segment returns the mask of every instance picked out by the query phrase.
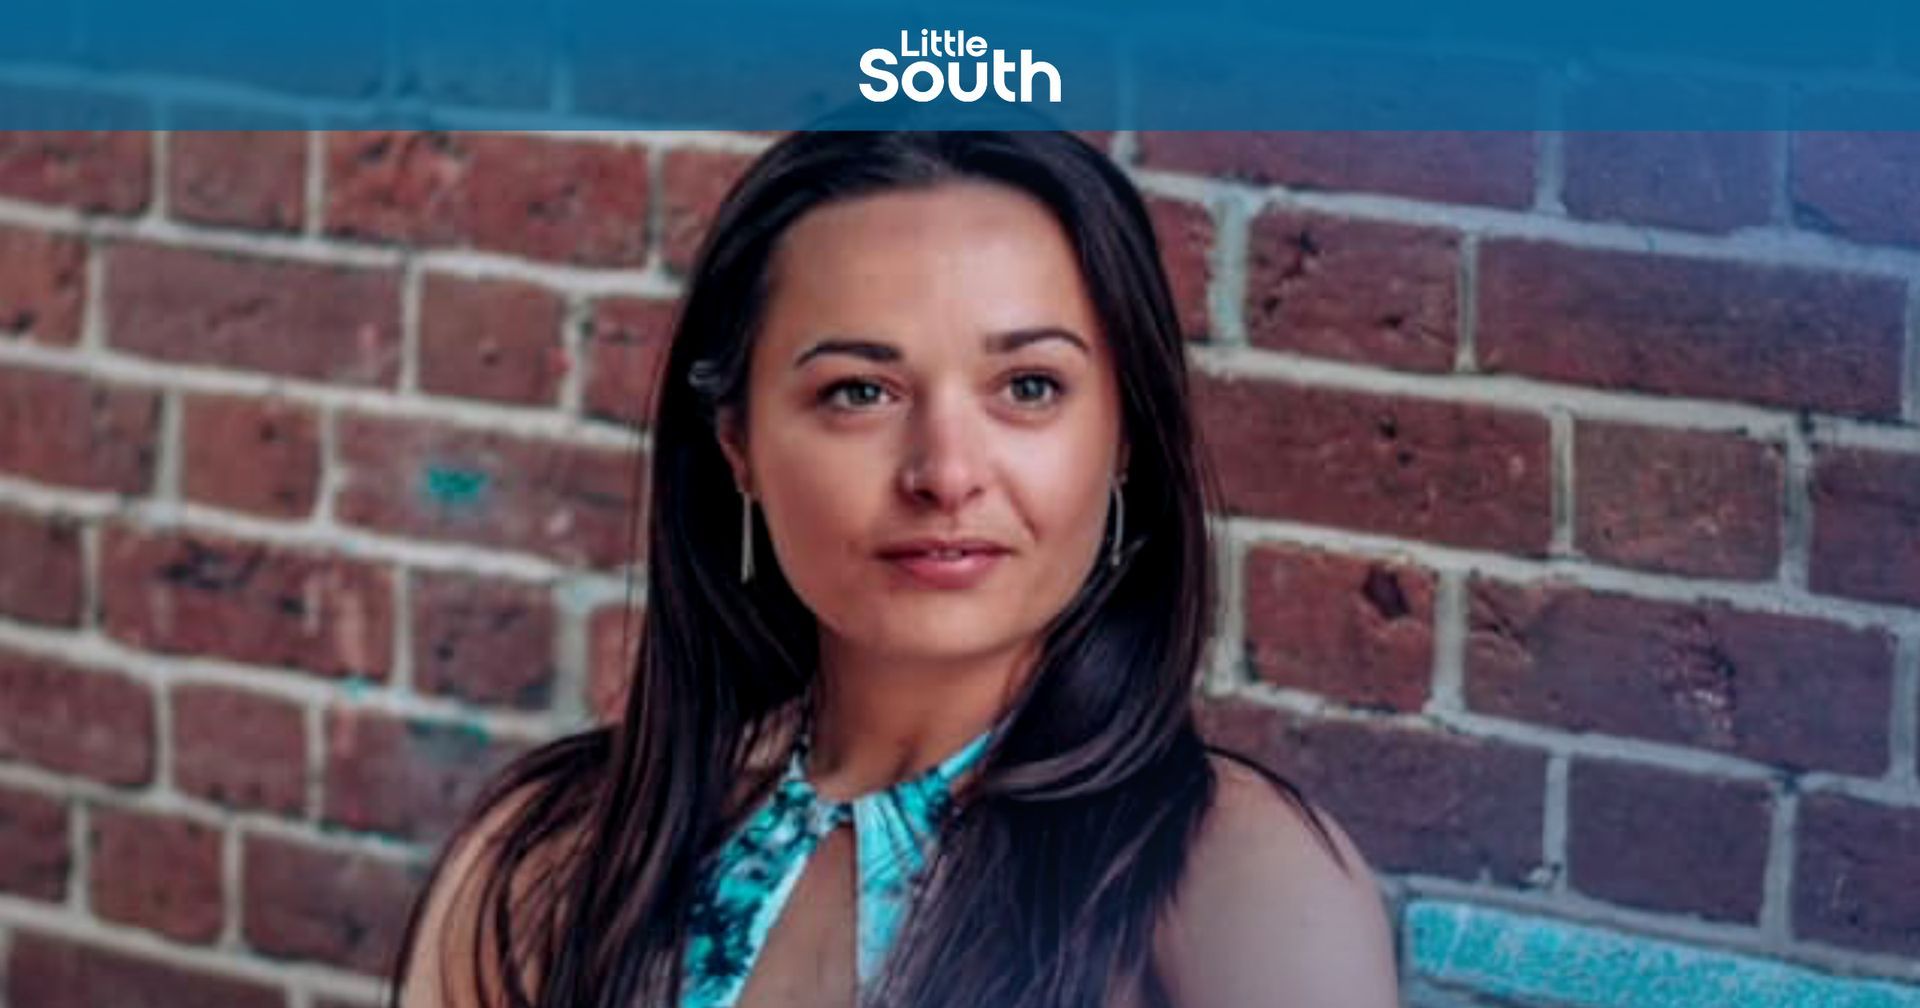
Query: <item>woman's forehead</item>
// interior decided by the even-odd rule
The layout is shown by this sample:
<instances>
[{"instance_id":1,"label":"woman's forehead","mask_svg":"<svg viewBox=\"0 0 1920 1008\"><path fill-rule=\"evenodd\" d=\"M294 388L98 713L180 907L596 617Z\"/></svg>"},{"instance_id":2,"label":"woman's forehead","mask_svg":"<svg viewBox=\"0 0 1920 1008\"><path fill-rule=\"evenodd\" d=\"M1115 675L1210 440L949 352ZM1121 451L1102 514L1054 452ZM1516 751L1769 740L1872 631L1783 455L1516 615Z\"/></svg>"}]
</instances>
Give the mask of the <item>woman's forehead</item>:
<instances>
[{"instance_id":1,"label":"woman's forehead","mask_svg":"<svg viewBox=\"0 0 1920 1008\"><path fill-rule=\"evenodd\" d=\"M969 182L887 192L834 203L803 216L789 230L770 265L772 297L767 307L767 335L786 341L820 337L829 329L855 335L977 340L987 334L1051 325L1081 332L1090 340L1096 338L1093 309L1071 240L1043 203L1011 187Z\"/></svg>"}]
</instances>

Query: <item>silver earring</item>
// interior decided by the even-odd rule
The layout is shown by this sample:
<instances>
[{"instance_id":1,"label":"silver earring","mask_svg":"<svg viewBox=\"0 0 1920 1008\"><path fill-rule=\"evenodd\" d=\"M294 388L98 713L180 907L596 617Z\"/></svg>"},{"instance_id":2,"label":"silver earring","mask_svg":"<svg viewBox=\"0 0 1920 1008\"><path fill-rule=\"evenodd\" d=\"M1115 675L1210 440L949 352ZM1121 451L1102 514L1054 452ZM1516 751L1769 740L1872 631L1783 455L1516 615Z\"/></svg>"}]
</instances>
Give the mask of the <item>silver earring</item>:
<instances>
[{"instance_id":1,"label":"silver earring","mask_svg":"<svg viewBox=\"0 0 1920 1008\"><path fill-rule=\"evenodd\" d=\"M741 556L740 580L744 584L751 579L753 571L752 544L752 499L743 489L742 494Z\"/></svg>"},{"instance_id":2,"label":"silver earring","mask_svg":"<svg viewBox=\"0 0 1920 1008\"><path fill-rule=\"evenodd\" d=\"M1120 563L1120 548L1123 540L1124 518L1124 499L1120 489L1120 483L1116 480L1111 484L1115 522L1114 534L1109 557L1109 567L1117 568Z\"/></svg>"}]
</instances>

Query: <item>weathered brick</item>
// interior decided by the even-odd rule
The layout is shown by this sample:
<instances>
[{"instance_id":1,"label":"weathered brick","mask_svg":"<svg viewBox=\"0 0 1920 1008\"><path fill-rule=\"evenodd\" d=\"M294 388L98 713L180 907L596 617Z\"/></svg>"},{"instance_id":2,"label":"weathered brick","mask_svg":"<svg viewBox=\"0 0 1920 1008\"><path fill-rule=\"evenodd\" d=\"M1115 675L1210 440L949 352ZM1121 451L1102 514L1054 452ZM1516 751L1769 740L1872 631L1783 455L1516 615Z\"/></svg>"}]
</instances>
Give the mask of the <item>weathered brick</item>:
<instances>
[{"instance_id":1,"label":"weathered brick","mask_svg":"<svg viewBox=\"0 0 1920 1008\"><path fill-rule=\"evenodd\" d=\"M1698 747L1791 767L1877 775L1887 767L1893 643L1885 631L1849 628L1816 618L1737 610L1718 602L1684 604L1594 592L1554 582L1523 586L1476 578L1471 584L1464 698L1477 711L1580 732L1596 732Z\"/></svg>"},{"instance_id":2,"label":"weathered brick","mask_svg":"<svg viewBox=\"0 0 1920 1008\"><path fill-rule=\"evenodd\" d=\"M1574 762L1569 775L1568 871L1571 887L1591 897L1638 908L1693 914L1715 920L1756 924L1761 907L1770 828L1770 800L1765 785L1700 777L1662 769L1581 759Z\"/></svg>"},{"instance_id":3,"label":"weathered brick","mask_svg":"<svg viewBox=\"0 0 1920 1008\"><path fill-rule=\"evenodd\" d=\"M1817 449L1810 491L1813 515L1809 580L1815 591L1878 601L1920 606L1920 456L1853 448L1823 446Z\"/></svg>"},{"instance_id":4,"label":"weathered brick","mask_svg":"<svg viewBox=\"0 0 1920 1008\"><path fill-rule=\"evenodd\" d=\"M1477 351L1482 369L1605 388L1733 400L1859 415L1894 417L1899 414L1905 285L1894 279L1783 266L1727 262L1661 254L1572 248L1547 241L1490 240L1480 248Z\"/></svg>"},{"instance_id":5,"label":"weathered brick","mask_svg":"<svg viewBox=\"0 0 1920 1008\"><path fill-rule=\"evenodd\" d=\"M1920 955L1920 860L1913 855L1920 847L1920 810L1885 806L1839 794L1805 794L1800 803L1792 907L1792 930L1795 937L1912 958Z\"/></svg>"},{"instance_id":6,"label":"weathered brick","mask_svg":"<svg viewBox=\"0 0 1920 1008\"><path fill-rule=\"evenodd\" d=\"M0 470L28 479L84 489L139 494L151 487L156 455L155 438L159 421L159 396L151 390L101 381L75 374L0 366Z\"/></svg>"},{"instance_id":7,"label":"weathered brick","mask_svg":"<svg viewBox=\"0 0 1920 1008\"><path fill-rule=\"evenodd\" d=\"M106 308L108 340L117 348L160 360L217 366L360 386L393 386L399 372L400 285L392 269L268 259L249 255L135 243L115 246L108 253Z\"/></svg>"},{"instance_id":8,"label":"weathered brick","mask_svg":"<svg viewBox=\"0 0 1920 1008\"><path fill-rule=\"evenodd\" d=\"M146 207L151 186L152 134L135 131L18 131L0 133L0 194L31 201L69 206L84 210L116 214L136 213Z\"/></svg>"},{"instance_id":9,"label":"weathered brick","mask_svg":"<svg viewBox=\"0 0 1920 1008\"><path fill-rule=\"evenodd\" d=\"M1711 231L1766 224L1770 218L1773 165L1770 139L1766 133L1730 131L1649 131L1615 132L1580 130L1565 132L1563 202L1572 216Z\"/></svg>"},{"instance_id":10,"label":"weathered brick","mask_svg":"<svg viewBox=\"0 0 1920 1008\"><path fill-rule=\"evenodd\" d=\"M424 870L418 865L377 857L369 853L339 851L274 836L248 835L243 843L241 931L251 949L272 956L320 962L375 976L388 976L410 908L424 881Z\"/></svg>"},{"instance_id":11,"label":"weathered brick","mask_svg":"<svg viewBox=\"0 0 1920 1008\"><path fill-rule=\"evenodd\" d=\"M1202 710L1203 731L1211 741L1254 757L1303 789L1309 799L1326 808L1351 835L1371 865L1388 872L1433 874L1472 880L1486 878L1509 885L1524 883L1540 863L1546 761L1544 754L1495 741L1364 723L1317 721L1239 701L1216 701Z\"/></svg>"},{"instance_id":12,"label":"weathered brick","mask_svg":"<svg viewBox=\"0 0 1920 1008\"><path fill-rule=\"evenodd\" d=\"M221 833L217 828L176 816L95 805L90 814L90 904L94 912L106 920L148 929L179 941L204 944L217 938L223 919L221 872Z\"/></svg>"},{"instance_id":13,"label":"weathered brick","mask_svg":"<svg viewBox=\"0 0 1920 1008\"><path fill-rule=\"evenodd\" d=\"M1543 417L1482 406L1200 374L1194 389L1205 445L1220 476L1228 512L1305 521L1464 546L1494 548L1524 554L1543 555L1551 533L1549 430Z\"/></svg>"},{"instance_id":14,"label":"weathered brick","mask_svg":"<svg viewBox=\"0 0 1920 1008\"><path fill-rule=\"evenodd\" d=\"M153 775L155 719L153 697L146 687L118 673L72 665L46 658L0 649L0 758L21 759L57 772L84 776L114 785L137 785L149 782Z\"/></svg>"},{"instance_id":15,"label":"weathered brick","mask_svg":"<svg viewBox=\"0 0 1920 1008\"><path fill-rule=\"evenodd\" d=\"M675 272L684 273L690 269L715 215L726 194L753 159L749 154L676 148L665 153L662 168L662 249L666 265Z\"/></svg>"},{"instance_id":16,"label":"weathered brick","mask_svg":"<svg viewBox=\"0 0 1920 1008\"><path fill-rule=\"evenodd\" d=\"M172 689L173 773L181 792L235 807L297 816L305 807L307 734L302 710L295 703L236 687L203 683L186 683Z\"/></svg>"},{"instance_id":17,"label":"weathered brick","mask_svg":"<svg viewBox=\"0 0 1920 1008\"><path fill-rule=\"evenodd\" d=\"M1780 447L1727 434L1583 421L1576 426L1574 451L1575 543L1587 556L1610 563L1672 573L1730 578L1761 579L1771 577L1779 562L1784 465Z\"/></svg>"},{"instance_id":18,"label":"weathered brick","mask_svg":"<svg viewBox=\"0 0 1920 1008\"><path fill-rule=\"evenodd\" d=\"M347 558L313 553L205 533L145 531L111 525L102 536L102 599L107 633L134 646L165 653L216 656L243 662L298 668L331 677L386 678L392 659L392 577L386 568Z\"/></svg>"},{"instance_id":19,"label":"weathered brick","mask_svg":"<svg viewBox=\"0 0 1920 1008\"><path fill-rule=\"evenodd\" d=\"M415 687L425 692L476 702L539 709L550 703L555 673L554 651L555 621L551 600L543 587L464 574L423 572L413 574L411 590Z\"/></svg>"},{"instance_id":20,"label":"weathered brick","mask_svg":"<svg viewBox=\"0 0 1920 1008\"><path fill-rule=\"evenodd\" d=\"M72 864L68 809L65 801L56 796L0 785L0 892L51 902L63 901Z\"/></svg>"},{"instance_id":21,"label":"weathered brick","mask_svg":"<svg viewBox=\"0 0 1920 1008\"><path fill-rule=\"evenodd\" d=\"M13 227L0 227L0 334L19 332L40 343L70 345L77 341L81 326L86 283L86 245L75 237Z\"/></svg>"},{"instance_id":22,"label":"weathered brick","mask_svg":"<svg viewBox=\"0 0 1920 1008\"><path fill-rule=\"evenodd\" d=\"M286 1008L285 992L275 987L198 970L191 970L21 929L13 934L5 977L7 1003L24 1008L234 1008Z\"/></svg>"},{"instance_id":23,"label":"weathered brick","mask_svg":"<svg viewBox=\"0 0 1920 1008\"><path fill-rule=\"evenodd\" d=\"M451 831L491 774L525 747L520 742L494 738L477 726L399 717L374 711L335 707L327 711L324 816L328 822L352 829L381 832L427 843L438 843Z\"/></svg>"},{"instance_id":24,"label":"weathered brick","mask_svg":"<svg viewBox=\"0 0 1920 1008\"><path fill-rule=\"evenodd\" d=\"M1459 236L1449 230L1389 222L1351 219L1309 211L1278 209L1261 214L1250 226L1245 314L1248 341L1256 346L1418 371L1448 371L1453 367L1458 337Z\"/></svg>"},{"instance_id":25,"label":"weathered brick","mask_svg":"<svg viewBox=\"0 0 1920 1008\"><path fill-rule=\"evenodd\" d=\"M1257 546L1246 557L1246 652L1253 673L1269 684L1313 691L1353 705L1418 711L1428 696L1432 665L1434 577L1431 572L1410 566L1293 547Z\"/></svg>"},{"instance_id":26,"label":"weathered brick","mask_svg":"<svg viewBox=\"0 0 1920 1008\"><path fill-rule=\"evenodd\" d=\"M284 519L310 516L317 499L321 466L319 420L313 409L291 401L240 396L193 394L184 399L182 491L190 500Z\"/></svg>"},{"instance_id":27,"label":"weathered brick","mask_svg":"<svg viewBox=\"0 0 1920 1008\"><path fill-rule=\"evenodd\" d=\"M298 230L304 222L307 133L297 131L183 130L169 134L168 202L172 214L186 221L274 230Z\"/></svg>"},{"instance_id":28,"label":"weathered brick","mask_svg":"<svg viewBox=\"0 0 1920 1008\"><path fill-rule=\"evenodd\" d=\"M621 719L636 670L638 642L645 616L644 608L629 611L621 605L609 605L594 611L589 622L589 673L587 705L589 711L599 722L612 723Z\"/></svg>"},{"instance_id":29,"label":"weathered brick","mask_svg":"<svg viewBox=\"0 0 1920 1008\"><path fill-rule=\"evenodd\" d=\"M369 416L341 416L338 441L342 472L334 513L343 522L391 533L459 541L542 554L559 562L609 568L641 559L628 554L632 522L644 521L644 505L634 505L635 482L645 478L634 453L624 450L535 441L492 432ZM633 551L644 552L644 541L634 536Z\"/></svg>"},{"instance_id":30,"label":"weathered brick","mask_svg":"<svg viewBox=\"0 0 1920 1008\"><path fill-rule=\"evenodd\" d=\"M0 506L0 590L0 615L35 623L60 626L77 626L81 615L83 586L79 528L78 520L62 515L39 515Z\"/></svg>"},{"instance_id":31,"label":"weathered brick","mask_svg":"<svg viewBox=\"0 0 1920 1008\"><path fill-rule=\"evenodd\" d=\"M1790 140L1790 197L1796 224L1867 242L1920 246L1920 134L1894 131L1858 132L1819 131L1793 134Z\"/></svg>"},{"instance_id":32,"label":"weathered brick","mask_svg":"<svg viewBox=\"0 0 1920 1008\"><path fill-rule=\"evenodd\" d=\"M419 377L423 391L531 405L552 404L568 364L561 340L562 303L557 295L532 283L497 279L471 279L436 274L427 276L422 292Z\"/></svg>"},{"instance_id":33,"label":"weathered brick","mask_svg":"<svg viewBox=\"0 0 1920 1008\"><path fill-rule=\"evenodd\" d=\"M1212 217L1204 205L1155 195L1147 203L1183 336L1190 340L1206 340L1212 335L1208 300L1212 271L1210 259L1215 233Z\"/></svg>"},{"instance_id":34,"label":"weathered brick","mask_svg":"<svg viewBox=\"0 0 1920 1008\"><path fill-rule=\"evenodd\" d=\"M1186 172L1308 189L1378 192L1448 202L1523 207L1532 204L1535 155L1533 134L1516 132L1346 131L1204 132L1145 132L1138 136L1140 162L1146 168Z\"/></svg>"},{"instance_id":35,"label":"weathered brick","mask_svg":"<svg viewBox=\"0 0 1920 1008\"><path fill-rule=\"evenodd\" d=\"M480 133L328 133L326 230L337 235L429 245L462 245L538 258L601 266L638 266L646 260L649 187L646 151L633 146Z\"/></svg>"},{"instance_id":36,"label":"weathered brick","mask_svg":"<svg viewBox=\"0 0 1920 1008\"><path fill-rule=\"evenodd\" d=\"M677 302L654 300L615 298L596 302L586 335L584 348L588 368L582 403L587 415L640 426L651 420L656 388L678 309Z\"/></svg>"}]
</instances>

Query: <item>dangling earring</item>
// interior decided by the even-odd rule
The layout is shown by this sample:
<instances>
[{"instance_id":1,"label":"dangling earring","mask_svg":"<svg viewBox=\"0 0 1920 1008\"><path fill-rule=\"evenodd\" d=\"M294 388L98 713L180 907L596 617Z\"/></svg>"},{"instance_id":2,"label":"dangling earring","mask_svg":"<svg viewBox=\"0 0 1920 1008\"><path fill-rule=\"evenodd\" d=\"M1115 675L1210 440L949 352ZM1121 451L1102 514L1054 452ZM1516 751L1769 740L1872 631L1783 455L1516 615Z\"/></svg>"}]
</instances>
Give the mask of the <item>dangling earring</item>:
<instances>
[{"instance_id":1,"label":"dangling earring","mask_svg":"<svg viewBox=\"0 0 1920 1008\"><path fill-rule=\"evenodd\" d=\"M751 579L753 571L752 543L753 539L752 526L752 498L742 489L741 562L740 579L743 584Z\"/></svg>"},{"instance_id":2,"label":"dangling earring","mask_svg":"<svg viewBox=\"0 0 1920 1008\"><path fill-rule=\"evenodd\" d=\"M1124 518L1124 498L1120 489L1120 481L1116 480L1111 484L1115 522L1114 534L1109 557L1109 566L1116 569L1120 564L1120 548L1123 540Z\"/></svg>"}]
</instances>

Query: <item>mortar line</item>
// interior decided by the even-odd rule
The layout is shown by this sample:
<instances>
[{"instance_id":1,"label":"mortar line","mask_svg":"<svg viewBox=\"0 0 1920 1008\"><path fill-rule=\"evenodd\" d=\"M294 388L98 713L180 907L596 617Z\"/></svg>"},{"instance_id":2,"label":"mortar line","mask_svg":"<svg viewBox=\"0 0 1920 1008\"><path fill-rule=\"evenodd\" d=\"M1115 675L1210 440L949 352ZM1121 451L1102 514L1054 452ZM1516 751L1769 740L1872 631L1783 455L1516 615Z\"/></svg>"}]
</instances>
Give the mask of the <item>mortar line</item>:
<instances>
[{"instance_id":1,"label":"mortar line","mask_svg":"<svg viewBox=\"0 0 1920 1008\"><path fill-rule=\"evenodd\" d=\"M1763 892L1758 925L1762 933L1784 947L1792 944L1791 913L1795 850L1795 831L1799 797L1790 784L1773 788L1770 815L1768 850L1763 879Z\"/></svg>"},{"instance_id":2,"label":"mortar line","mask_svg":"<svg viewBox=\"0 0 1920 1008\"><path fill-rule=\"evenodd\" d=\"M1456 340L1454 372L1464 374L1476 373L1479 367L1477 359L1479 236L1471 231L1461 235L1456 254L1456 267L1454 281L1456 285Z\"/></svg>"},{"instance_id":3,"label":"mortar line","mask_svg":"<svg viewBox=\"0 0 1920 1008\"><path fill-rule=\"evenodd\" d=\"M1815 518L1811 491L1814 463L1811 450L1803 431L1798 425L1790 425L1782 432L1783 462L1780 489L1781 497L1780 552L1778 578L1781 583L1798 590L1808 590L1812 531Z\"/></svg>"},{"instance_id":4,"label":"mortar line","mask_svg":"<svg viewBox=\"0 0 1920 1008\"><path fill-rule=\"evenodd\" d=\"M1546 762L1543 813L1541 877L1535 882L1538 887L1557 894L1566 894L1569 890L1570 863L1569 856L1571 758L1566 752L1549 754Z\"/></svg>"}]
</instances>

